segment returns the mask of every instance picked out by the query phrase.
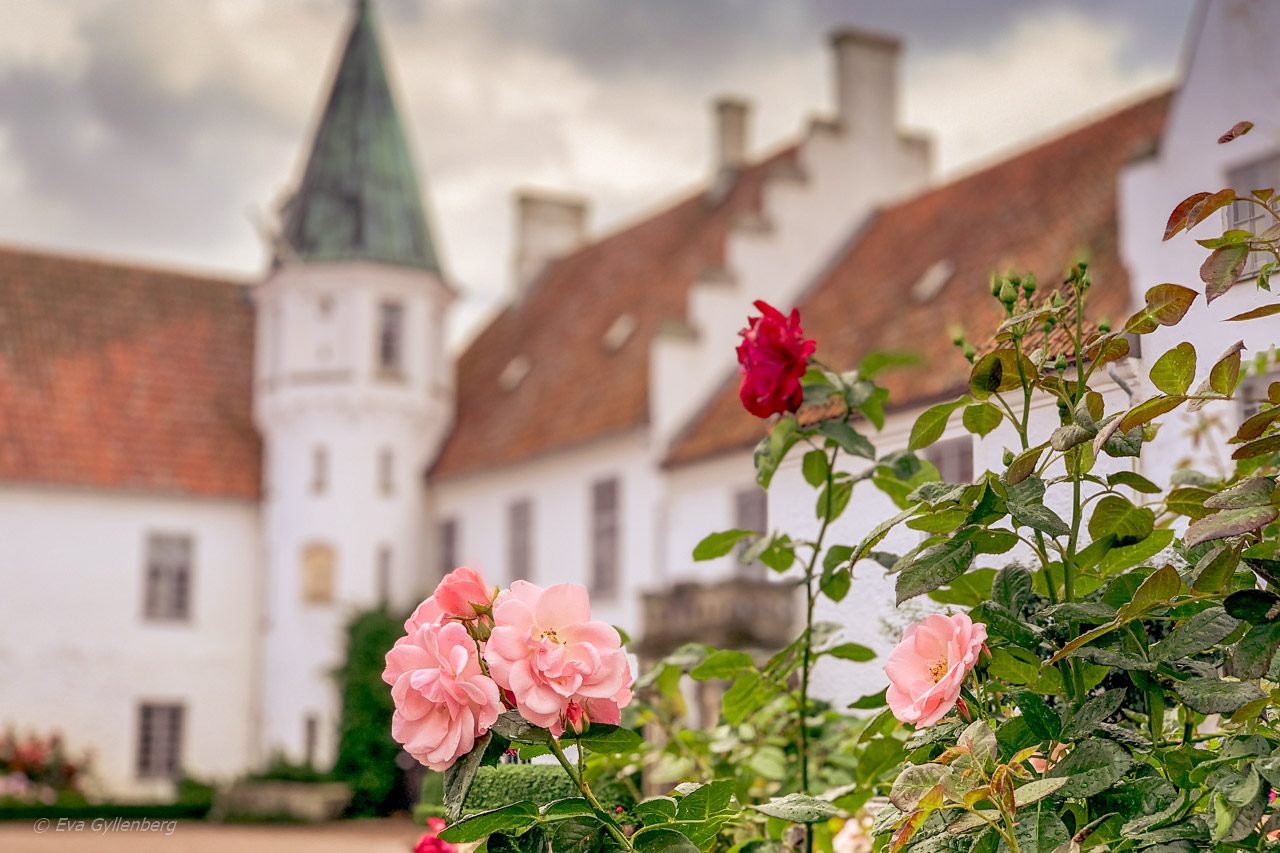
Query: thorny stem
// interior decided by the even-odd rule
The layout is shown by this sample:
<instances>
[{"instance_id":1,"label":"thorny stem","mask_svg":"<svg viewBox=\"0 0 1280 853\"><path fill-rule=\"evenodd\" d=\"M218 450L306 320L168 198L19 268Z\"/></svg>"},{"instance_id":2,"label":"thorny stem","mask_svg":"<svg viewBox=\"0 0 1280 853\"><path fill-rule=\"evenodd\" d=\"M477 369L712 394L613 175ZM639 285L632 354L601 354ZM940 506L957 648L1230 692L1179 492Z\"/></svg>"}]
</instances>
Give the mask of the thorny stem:
<instances>
[{"instance_id":1,"label":"thorny stem","mask_svg":"<svg viewBox=\"0 0 1280 853\"><path fill-rule=\"evenodd\" d=\"M801 781L801 793L809 794L808 742L807 723L808 696L812 659L812 631L814 610L817 596L813 583L814 574L825 537L831 522L831 499L834 486L835 466L839 451L838 446L832 448L827 467L825 488L828 501L822 519L822 523L811 554L804 576L806 607L804 642L800 693L798 702L799 754ZM805 852L811 853L813 842L812 824L805 824Z\"/></svg>"},{"instance_id":2,"label":"thorny stem","mask_svg":"<svg viewBox=\"0 0 1280 853\"><path fill-rule=\"evenodd\" d=\"M606 829L622 846L624 850L634 850L630 841L618 826L611 815L603 808L581 774L577 772L565 754L558 738L551 736L548 740L549 748L567 774L574 783L590 807L600 819ZM580 756L583 748L580 744L577 748Z\"/></svg>"}]
</instances>

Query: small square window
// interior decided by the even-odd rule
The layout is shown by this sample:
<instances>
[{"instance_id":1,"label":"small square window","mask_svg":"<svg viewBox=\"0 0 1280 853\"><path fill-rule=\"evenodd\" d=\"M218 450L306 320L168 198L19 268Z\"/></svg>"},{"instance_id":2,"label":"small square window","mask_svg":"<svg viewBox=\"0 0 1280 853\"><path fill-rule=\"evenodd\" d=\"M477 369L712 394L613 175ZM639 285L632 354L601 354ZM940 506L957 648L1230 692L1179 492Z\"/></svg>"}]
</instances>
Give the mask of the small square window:
<instances>
[{"instance_id":1,"label":"small square window","mask_svg":"<svg viewBox=\"0 0 1280 853\"><path fill-rule=\"evenodd\" d=\"M508 508L508 537L510 572L510 580L529 580L532 576L532 509L530 500L522 499L510 504Z\"/></svg>"},{"instance_id":2,"label":"small square window","mask_svg":"<svg viewBox=\"0 0 1280 853\"><path fill-rule=\"evenodd\" d=\"M190 603L193 543L190 535L152 534L147 538L144 586L144 616L147 620L158 621L186 620L190 618Z\"/></svg>"},{"instance_id":3,"label":"small square window","mask_svg":"<svg viewBox=\"0 0 1280 853\"><path fill-rule=\"evenodd\" d=\"M402 360L404 308L401 303L393 301L384 301L379 306L378 333L378 365L381 372L395 374L402 370Z\"/></svg>"},{"instance_id":4,"label":"small square window","mask_svg":"<svg viewBox=\"0 0 1280 853\"><path fill-rule=\"evenodd\" d=\"M947 439L943 439L929 446L924 453L925 458L937 468L942 481L949 483L970 483L973 479L973 440L969 435Z\"/></svg>"},{"instance_id":5,"label":"small square window","mask_svg":"<svg viewBox=\"0 0 1280 853\"><path fill-rule=\"evenodd\" d=\"M620 486L616 477L593 483L591 494L591 567L590 586L592 593L606 598L617 594L620 571Z\"/></svg>"},{"instance_id":6,"label":"small square window","mask_svg":"<svg viewBox=\"0 0 1280 853\"><path fill-rule=\"evenodd\" d=\"M1254 189L1280 189L1280 155L1272 155L1265 158L1231 169L1228 173L1228 182L1238 196L1248 197ZM1246 230L1258 234L1275 224L1275 220L1259 205L1249 201L1235 201L1225 208L1226 229ZM1241 276L1242 280L1254 277L1271 256L1262 252L1255 252L1250 254Z\"/></svg>"},{"instance_id":7,"label":"small square window","mask_svg":"<svg viewBox=\"0 0 1280 853\"><path fill-rule=\"evenodd\" d=\"M303 547L301 563L301 599L306 604L327 604L333 602L335 591L336 557L333 547L327 544L313 542Z\"/></svg>"},{"instance_id":8,"label":"small square window","mask_svg":"<svg viewBox=\"0 0 1280 853\"><path fill-rule=\"evenodd\" d=\"M138 777L144 779L176 779L181 769L181 750L185 709L181 704L171 703L159 704L145 703L139 706L137 748L136 753Z\"/></svg>"},{"instance_id":9,"label":"small square window","mask_svg":"<svg viewBox=\"0 0 1280 853\"><path fill-rule=\"evenodd\" d=\"M767 493L757 485L751 485L736 492L734 496L734 526L738 529L755 531L764 534L768 530L767 507ZM737 571L740 576L758 578L764 576L764 565L758 560L748 563L740 562L741 554L748 546L746 542L741 542L734 552L738 558Z\"/></svg>"}]
</instances>

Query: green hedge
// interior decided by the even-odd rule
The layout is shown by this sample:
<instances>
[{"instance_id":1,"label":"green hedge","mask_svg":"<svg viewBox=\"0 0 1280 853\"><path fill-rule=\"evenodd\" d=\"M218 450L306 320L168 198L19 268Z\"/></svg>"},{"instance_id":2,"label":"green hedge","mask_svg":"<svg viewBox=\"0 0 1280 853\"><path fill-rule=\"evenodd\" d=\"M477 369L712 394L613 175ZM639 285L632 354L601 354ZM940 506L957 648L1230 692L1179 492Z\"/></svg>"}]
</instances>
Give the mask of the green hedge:
<instances>
[{"instance_id":1,"label":"green hedge","mask_svg":"<svg viewBox=\"0 0 1280 853\"><path fill-rule=\"evenodd\" d=\"M347 659L336 675L342 698L342 712L337 757L332 776L350 785L353 797L347 813L352 816L386 815L405 806L401 798L401 773L395 761L402 750L391 736L391 719L394 708L389 687L382 680L386 652L403 634L403 616L393 616L379 609L357 615L347 626Z\"/></svg>"},{"instance_id":2,"label":"green hedge","mask_svg":"<svg viewBox=\"0 0 1280 853\"><path fill-rule=\"evenodd\" d=\"M184 780L179 783L175 801L170 803L150 804L119 804L90 802L78 793L63 793L52 806L0 798L0 821L70 818L83 820L121 818L125 820L146 818L153 820L188 819L204 819L212 806L213 788L192 780Z\"/></svg>"},{"instance_id":3,"label":"green hedge","mask_svg":"<svg viewBox=\"0 0 1280 853\"><path fill-rule=\"evenodd\" d=\"M466 799L465 812L478 812L522 801L530 800L544 803L552 800L578 796L578 790L560 766L552 764L500 764L480 768ZM421 801L414 811L415 819L421 822L432 816L443 816L442 796L443 790L441 773L429 773L423 783ZM617 779L593 784L593 791L605 808L611 810L619 806L629 810L635 803L627 785Z\"/></svg>"}]
</instances>

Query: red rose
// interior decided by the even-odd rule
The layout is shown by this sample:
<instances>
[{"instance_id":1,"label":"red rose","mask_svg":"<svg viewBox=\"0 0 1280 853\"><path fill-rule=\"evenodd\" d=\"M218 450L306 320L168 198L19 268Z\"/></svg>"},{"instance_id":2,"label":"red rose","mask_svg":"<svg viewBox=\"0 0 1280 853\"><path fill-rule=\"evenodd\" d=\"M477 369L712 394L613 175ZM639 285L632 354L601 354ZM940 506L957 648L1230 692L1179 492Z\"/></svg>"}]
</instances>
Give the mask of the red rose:
<instances>
[{"instance_id":1,"label":"red rose","mask_svg":"<svg viewBox=\"0 0 1280 853\"><path fill-rule=\"evenodd\" d=\"M428 830L420 839L414 849L414 853L452 853L456 850L455 846L441 840L437 836L446 826L445 821L439 818L433 817L427 820Z\"/></svg>"},{"instance_id":2,"label":"red rose","mask_svg":"<svg viewBox=\"0 0 1280 853\"><path fill-rule=\"evenodd\" d=\"M737 348L742 377L739 397L747 410L758 417L765 418L777 413L796 411L804 398L801 379L808 369L808 358L816 350L816 342L804 338L798 310L793 309L789 317L785 317L771 305L759 300L753 304L763 316L750 318L748 327L739 332L743 339Z\"/></svg>"}]
</instances>

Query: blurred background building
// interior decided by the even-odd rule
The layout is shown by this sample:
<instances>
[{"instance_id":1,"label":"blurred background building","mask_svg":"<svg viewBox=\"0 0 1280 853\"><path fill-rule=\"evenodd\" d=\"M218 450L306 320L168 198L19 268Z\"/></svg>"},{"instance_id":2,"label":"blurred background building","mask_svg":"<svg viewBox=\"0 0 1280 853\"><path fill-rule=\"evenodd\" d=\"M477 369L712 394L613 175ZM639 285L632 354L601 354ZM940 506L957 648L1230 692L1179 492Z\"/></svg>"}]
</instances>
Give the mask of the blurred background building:
<instances>
[{"instance_id":1,"label":"blurred background building","mask_svg":"<svg viewBox=\"0 0 1280 853\"><path fill-rule=\"evenodd\" d=\"M624 627L651 656L693 639L768 648L789 628L790 592L763 567L729 559L694 566L690 549L708 530L812 525L812 502L795 470L784 470L769 497L754 484L750 450L764 428L737 405L734 343L755 298L799 308L825 362L849 367L871 351L914 351L922 364L885 377L893 396L880 450L900 448L917 411L963 388L968 367L949 344L953 324L981 337L995 321L983 292L992 270L1030 270L1050 282L1071 262L1088 258L1097 281L1095 312L1121 318L1153 283L1196 280L1197 247L1159 245L1166 211L1194 189L1280 183L1279 6L1219 0L1200 6L1178 88L1112 106L1018 152L942 182L933 175L930 140L903 127L899 107L900 40L849 28L832 33L826 51L834 82L834 104L776 148L757 150L750 100L727 96L711 104L712 139L703 186L602 236L591 233L585 199L530 189L516 196L512 298L454 355L445 322L457 295L423 196L371 3L356 2L297 183L265 231L271 267L251 283L22 249L0 250L0 684L0 725L60 727L74 745L93 747L102 781L124 795L164 794L179 771L230 778L278 753L321 767L333 760L338 706L331 674L342 658L342 624L360 608L409 608L453 565L474 564L493 582L585 583L599 617ZM853 639L884 650L895 639L890 578L860 566L853 595L829 612ZM978 444L957 429L928 451L945 480L966 480L1002 447L1000 434ZM853 541L892 510L885 499L861 492L838 534ZM843 702L880 686L872 663L819 684L826 697ZM1254 133L1225 149L1212 142L1240 117L1256 122ZM1253 300L1244 287L1212 306L1213 317Z\"/></svg>"}]
</instances>

